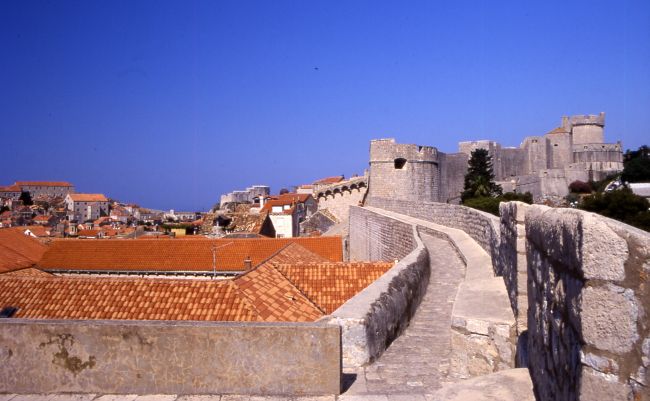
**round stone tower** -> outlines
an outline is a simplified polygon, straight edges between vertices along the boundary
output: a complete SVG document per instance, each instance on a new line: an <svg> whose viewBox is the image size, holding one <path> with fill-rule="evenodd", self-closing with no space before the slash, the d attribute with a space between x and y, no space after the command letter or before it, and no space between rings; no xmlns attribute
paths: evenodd
<svg viewBox="0 0 650 401"><path fill-rule="evenodd" d="M396 144L394 138L372 140L370 144L370 166L368 196L371 205L373 198L385 198L395 200L434 202L440 202L440 173L438 163L438 152L436 148L428 146L421 146L410 144Z"/></svg>
<svg viewBox="0 0 650 401"><path fill-rule="evenodd" d="M572 141L574 145L590 144L599 143L597 144L604 143L604 136L605 114L606 113L602 112L598 115L581 115L571 116L569 119L569 123L572 128Z"/></svg>

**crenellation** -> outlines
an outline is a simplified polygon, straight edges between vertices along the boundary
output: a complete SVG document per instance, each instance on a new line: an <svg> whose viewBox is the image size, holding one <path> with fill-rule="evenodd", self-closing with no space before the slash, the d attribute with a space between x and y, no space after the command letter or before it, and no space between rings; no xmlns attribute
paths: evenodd
<svg viewBox="0 0 650 401"><path fill-rule="evenodd" d="M506 190L519 193L530 192L536 202L548 199L555 200L568 196L568 185L575 180L585 181L601 179L623 170L621 143L603 143L604 113L594 116L577 116L563 118L561 126L543 135L526 137L518 148L503 147L495 141L483 140L459 142L459 153L445 154L432 147L398 143L393 139L372 140L370 146L370 169L369 198L406 198L413 201L459 203L469 158L475 149L486 149L492 158L495 181Z"/></svg>

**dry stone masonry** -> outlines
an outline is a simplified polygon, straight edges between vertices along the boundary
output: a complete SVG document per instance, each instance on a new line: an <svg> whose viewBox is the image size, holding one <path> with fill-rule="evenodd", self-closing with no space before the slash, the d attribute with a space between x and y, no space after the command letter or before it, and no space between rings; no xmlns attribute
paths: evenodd
<svg viewBox="0 0 650 401"><path fill-rule="evenodd" d="M650 400L649 364L650 360L650 289L648 285L650 253L650 234L607 218L580 211L531 206L525 217L528 261L528 318L529 366L538 396L543 400Z"/></svg>

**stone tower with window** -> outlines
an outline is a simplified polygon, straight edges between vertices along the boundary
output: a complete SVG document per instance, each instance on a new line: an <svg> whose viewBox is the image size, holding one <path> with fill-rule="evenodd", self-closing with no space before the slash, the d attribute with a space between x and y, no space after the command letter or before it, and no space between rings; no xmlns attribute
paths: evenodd
<svg viewBox="0 0 650 401"><path fill-rule="evenodd" d="M372 140L370 146L370 171L369 175L368 204L372 205L372 198L383 198L397 200L428 202L440 202L440 174L437 148L429 146L421 146L410 144L397 144L393 138Z"/></svg>

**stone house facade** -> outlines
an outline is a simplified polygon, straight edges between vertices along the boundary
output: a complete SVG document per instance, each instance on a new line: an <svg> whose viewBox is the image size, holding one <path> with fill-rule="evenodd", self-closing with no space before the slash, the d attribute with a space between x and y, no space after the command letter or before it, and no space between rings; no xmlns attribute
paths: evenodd
<svg viewBox="0 0 650 401"><path fill-rule="evenodd" d="M109 200L102 194L68 194L65 198L68 220L73 221L82 222L90 220L96 220L101 216L105 216L109 214Z"/></svg>

